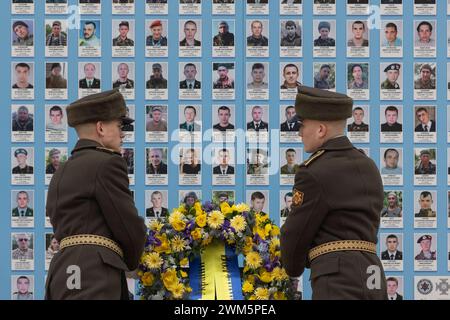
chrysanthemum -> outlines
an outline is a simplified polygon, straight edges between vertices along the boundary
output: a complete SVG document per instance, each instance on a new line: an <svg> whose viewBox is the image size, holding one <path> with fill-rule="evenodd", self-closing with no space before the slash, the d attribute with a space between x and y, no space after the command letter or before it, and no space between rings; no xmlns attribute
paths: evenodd
<svg viewBox="0 0 450 320"><path fill-rule="evenodd" d="M145 286L149 287L153 285L155 277L154 276L151 272L146 272L146 274L145 272L141 278L142 282L142 284Z"/></svg>
<svg viewBox="0 0 450 320"><path fill-rule="evenodd" d="M223 224L224 220L224 216L222 213L222 212L215 210L217 211L212 211L208 218L208 224L211 228L216 229L220 227Z"/></svg>
<svg viewBox="0 0 450 320"><path fill-rule="evenodd" d="M257 300L269 300L269 290L266 288L257 288L255 291L255 295Z"/></svg>
<svg viewBox="0 0 450 320"><path fill-rule="evenodd" d="M237 232L241 232L245 230L246 226L246 222L244 217L242 216L235 216L235 217L231 219L230 223L231 227L235 229Z"/></svg>
<svg viewBox="0 0 450 320"><path fill-rule="evenodd" d="M160 268L163 263L163 260L157 252L153 252L148 254L144 257L144 263L148 268L156 270Z"/></svg>
<svg viewBox="0 0 450 320"><path fill-rule="evenodd" d="M276 267L272 272L272 273L274 280L279 281L286 280L288 277L284 269L280 268L281 267Z"/></svg>
<svg viewBox="0 0 450 320"><path fill-rule="evenodd" d="M246 204L244 203L242 203L235 206L235 207L237 211L241 213L244 212L248 212L250 211L250 207Z"/></svg>
<svg viewBox="0 0 450 320"><path fill-rule="evenodd" d="M171 241L172 250L175 252L181 252L185 249L186 245L186 241L179 236L177 234Z"/></svg>
<svg viewBox="0 0 450 320"><path fill-rule="evenodd" d="M164 225L164 224L157 220L153 220L150 224L150 230L151 230L155 231L160 232L162 228Z"/></svg>
<svg viewBox="0 0 450 320"><path fill-rule="evenodd" d="M262 263L262 260L260 256L257 252L250 252L246 257L246 262L249 267L253 269L256 269L260 267Z"/></svg>
<svg viewBox="0 0 450 320"><path fill-rule="evenodd" d="M174 211L169 217L169 222L173 227L176 231L182 231L185 229L186 225L185 220L184 222L185 217L184 214L179 211Z"/></svg>
<svg viewBox="0 0 450 320"><path fill-rule="evenodd" d="M183 296L185 289L184 285L182 283L178 283L173 286L171 291L175 299L181 299Z"/></svg>
<svg viewBox="0 0 450 320"><path fill-rule="evenodd" d="M253 284L247 281L246 281L243 283L242 290L245 293L252 293L254 291L254 287Z"/></svg>

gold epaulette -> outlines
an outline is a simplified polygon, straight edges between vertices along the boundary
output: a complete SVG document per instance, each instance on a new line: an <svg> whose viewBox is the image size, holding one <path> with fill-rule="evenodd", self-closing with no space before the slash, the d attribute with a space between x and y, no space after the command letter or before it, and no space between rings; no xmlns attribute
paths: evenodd
<svg viewBox="0 0 450 320"><path fill-rule="evenodd" d="M303 163L302 165L305 166L311 165L310 164L321 156L325 153L325 150L320 150L316 152L311 156L310 157L310 158L304 162Z"/></svg>
<svg viewBox="0 0 450 320"><path fill-rule="evenodd" d="M111 154L121 155L120 153L111 149L106 148L102 147L96 147L96 150L104 152Z"/></svg>

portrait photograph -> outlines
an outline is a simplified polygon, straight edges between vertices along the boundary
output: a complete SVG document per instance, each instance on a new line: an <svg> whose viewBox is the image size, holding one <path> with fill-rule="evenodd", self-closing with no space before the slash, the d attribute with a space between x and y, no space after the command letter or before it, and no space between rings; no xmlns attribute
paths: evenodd
<svg viewBox="0 0 450 320"><path fill-rule="evenodd" d="M78 48L78 57L101 57L101 52L102 48L101 41L102 40L101 31L102 29L101 20L85 20L83 19L79 21L81 27L79 31Z"/></svg>
<svg viewBox="0 0 450 320"><path fill-rule="evenodd" d="M78 62L78 93L79 99L89 95L101 92L101 62Z"/></svg>
<svg viewBox="0 0 450 320"><path fill-rule="evenodd" d="M146 148L146 181L146 185L168 185L168 149L164 147L162 148Z"/></svg>
<svg viewBox="0 0 450 320"><path fill-rule="evenodd" d="M68 62L46 62L45 67L45 98L48 100L67 100L68 98Z"/></svg>
<svg viewBox="0 0 450 320"><path fill-rule="evenodd" d="M11 278L11 300L34 300L34 275L12 275Z"/></svg>
<svg viewBox="0 0 450 320"><path fill-rule="evenodd" d="M60 105L46 104L45 107L45 142L67 142L68 136L67 129L68 129L66 109L66 105Z"/></svg>
<svg viewBox="0 0 450 320"><path fill-rule="evenodd" d="M388 186L394 185L396 186L403 185L403 148L380 148L380 168L381 176L383 181L383 185Z"/></svg>
<svg viewBox="0 0 450 320"><path fill-rule="evenodd" d="M131 19L127 20L118 20L114 19L112 22L112 57L120 57L118 58L127 57L135 57L135 20Z"/></svg>
<svg viewBox="0 0 450 320"><path fill-rule="evenodd" d="M235 58L235 20L213 20L212 23L213 36L212 43L213 57L224 58Z"/></svg>
<svg viewBox="0 0 450 320"><path fill-rule="evenodd" d="M125 99L130 100L134 100L135 96L135 62L112 62L112 67L111 71L112 77L112 88L117 89L121 92Z"/></svg>
<svg viewBox="0 0 450 320"><path fill-rule="evenodd" d="M380 50L380 57L385 58L391 58L389 57L398 58L403 58L403 20L381 20L382 27L380 30L380 37L381 41Z"/></svg>
<svg viewBox="0 0 450 320"><path fill-rule="evenodd" d="M11 62L11 85L12 83L11 92L11 99L29 100L33 100L35 96L34 84L35 80L34 62Z"/></svg>
<svg viewBox="0 0 450 320"><path fill-rule="evenodd" d="M11 21L11 57L34 57L35 46L34 39L35 30L34 29L34 20L30 19L17 20L15 19Z"/></svg>
<svg viewBox="0 0 450 320"><path fill-rule="evenodd" d="M146 93L146 100L168 100L168 83L169 67L167 62L146 62L145 65L146 83L145 81Z"/></svg>
<svg viewBox="0 0 450 320"><path fill-rule="evenodd" d="M11 134L12 132L11 139L12 142L34 142L34 122L35 116L34 105L12 105L11 108Z"/></svg>
<svg viewBox="0 0 450 320"><path fill-rule="evenodd" d="M437 185L437 148L414 148L414 185L418 185L435 186Z"/></svg>
<svg viewBox="0 0 450 320"><path fill-rule="evenodd" d="M145 31L146 39L145 43L146 45L146 57L168 57L168 20L162 19L158 19L156 20L146 20L146 26Z"/></svg>
<svg viewBox="0 0 450 320"><path fill-rule="evenodd" d="M68 57L68 31L67 20L61 19L62 20L45 19L45 57Z"/></svg>
<svg viewBox="0 0 450 320"><path fill-rule="evenodd" d="M35 199L34 194L34 190L11 190L11 228L34 228L34 201Z"/></svg>
<svg viewBox="0 0 450 320"><path fill-rule="evenodd" d="M381 228L390 228L394 229L403 227L403 192L398 190L386 190L382 193L384 194L383 203L383 207L380 214L381 218Z"/></svg>
<svg viewBox="0 0 450 320"><path fill-rule="evenodd" d="M382 105L380 109L380 143L403 143L403 106L399 105Z"/></svg>
<svg viewBox="0 0 450 320"><path fill-rule="evenodd" d="M314 38L313 45L313 57L316 58L322 57L323 58L336 58L336 20L313 20L313 28L314 32L313 37Z"/></svg>
<svg viewBox="0 0 450 320"><path fill-rule="evenodd" d="M146 142L150 143L152 142L157 143L164 142L168 142L168 105L146 105L145 117L146 129Z"/></svg>
<svg viewBox="0 0 450 320"><path fill-rule="evenodd" d="M302 33L303 27L302 20L280 20L280 57L292 57L301 58L303 55L303 46Z"/></svg>
<svg viewBox="0 0 450 320"><path fill-rule="evenodd" d="M168 190L145 190L145 212L146 212L145 216L147 221L157 220L156 219L168 217L170 213L168 207Z"/></svg>
<svg viewBox="0 0 450 320"><path fill-rule="evenodd" d="M12 232L11 235L11 268L13 271L24 270L30 271L34 270L34 261L35 257L34 252L34 233L30 232Z"/></svg>
<svg viewBox="0 0 450 320"><path fill-rule="evenodd" d="M269 100L269 62L247 62L246 67L247 67L246 74L246 89L247 87L246 94L247 100Z"/></svg>

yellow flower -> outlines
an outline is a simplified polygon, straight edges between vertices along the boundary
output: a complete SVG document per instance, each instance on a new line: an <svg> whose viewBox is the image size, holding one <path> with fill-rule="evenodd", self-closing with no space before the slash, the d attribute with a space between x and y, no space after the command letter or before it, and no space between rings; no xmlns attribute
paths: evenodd
<svg viewBox="0 0 450 320"><path fill-rule="evenodd" d="M198 215L202 213L203 213L202 207L200 202L196 202L194 205L194 208L196 212L196 215Z"/></svg>
<svg viewBox="0 0 450 320"><path fill-rule="evenodd" d="M222 212L215 210L216 211L212 211L208 218L208 224L211 228L216 229L220 227L223 224L224 220L224 216L222 213Z"/></svg>
<svg viewBox="0 0 450 320"><path fill-rule="evenodd" d="M179 283L179 280L177 276L177 271L174 269L170 269L168 270L162 274L162 279L165 287L170 291L175 287L175 285Z"/></svg>
<svg viewBox="0 0 450 320"><path fill-rule="evenodd" d="M143 285L149 287L153 285L154 281L154 277L152 273L148 272L146 272L141 278Z"/></svg>
<svg viewBox="0 0 450 320"><path fill-rule="evenodd" d="M260 280L265 283L269 283L273 281L273 276L270 272L264 271L263 271L259 277Z"/></svg>
<svg viewBox="0 0 450 320"><path fill-rule="evenodd" d="M266 224L264 229L265 231L265 235L267 238L270 234L272 229L272 225L270 224Z"/></svg>
<svg viewBox="0 0 450 320"><path fill-rule="evenodd" d="M186 241L183 239L178 235L177 235L172 239L171 243L172 249L174 252L181 252L185 249L186 245Z"/></svg>
<svg viewBox="0 0 450 320"><path fill-rule="evenodd" d="M184 204L182 204L176 209L174 209L174 212L178 211L179 212L185 214L186 212L186 208Z"/></svg>
<svg viewBox="0 0 450 320"><path fill-rule="evenodd" d="M253 269L256 269L260 267L262 263L262 260L260 256L257 252L251 252L244 258L246 258L246 262L249 267Z"/></svg>
<svg viewBox="0 0 450 320"><path fill-rule="evenodd" d="M225 215L229 215L229 214L233 213L233 211L230 206L227 202L222 202L220 205L221 212Z"/></svg>
<svg viewBox="0 0 450 320"><path fill-rule="evenodd" d="M188 275L185 271L181 270L180 271L180 275L184 278L186 278Z"/></svg>
<svg viewBox="0 0 450 320"><path fill-rule="evenodd" d="M280 245L280 240L278 238L274 238L274 240L273 238L270 244L269 249L269 250L271 254L275 254L275 253L278 249Z"/></svg>
<svg viewBox="0 0 450 320"><path fill-rule="evenodd" d="M277 291L273 296L275 300L286 300L286 297L284 293L282 292Z"/></svg>
<svg viewBox="0 0 450 320"><path fill-rule="evenodd" d="M285 270L281 268L277 267L272 271L272 273L274 280L279 281L285 280L288 279L288 276Z"/></svg>
<svg viewBox="0 0 450 320"><path fill-rule="evenodd" d="M192 288L188 285L186 286L185 287L185 292L189 293L192 292Z"/></svg>
<svg viewBox="0 0 450 320"><path fill-rule="evenodd" d="M230 224L237 232L241 232L245 230L246 226L246 222L244 217L242 216L235 216L235 217L231 219Z"/></svg>
<svg viewBox="0 0 450 320"><path fill-rule="evenodd" d="M202 235L201 233L201 229L199 228L197 228L192 231L191 232L191 236L192 236L194 240L198 240L201 239Z"/></svg>
<svg viewBox="0 0 450 320"><path fill-rule="evenodd" d="M269 300L269 290L266 288L257 288L255 291L255 293L256 299L261 300Z"/></svg>
<svg viewBox="0 0 450 320"><path fill-rule="evenodd" d="M259 226L261 224L265 223L269 218L267 214L265 214L257 213L255 217L256 219L256 225Z"/></svg>
<svg viewBox="0 0 450 320"><path fill-rule="evenodd" d="M186 225L185 220L184 222L185 217L184 214L179 211L174 211L169 217L169 222L173 227L176 231L182 231L185 229Z"/></svg>
<svg viewBox="0 0 450 320"><path fill-rule="evenodd" d="M160 232L162 228L164 225L164 224L157 220L153 220L150 224L150 230L151 230L155 231Z"/></svg>
<svg viewBox="0 0 450 320"><path fill-rule="evenodd" d="M153 252L144 256L144 261L143 261L146 266L151 269L156 270L160 269L163 263L163 261L158 252Z"/></svg>
<svg viewBox="0 0 450 320"><path fill-rule="evenodd" d="M183 284L182 283L178 283L174 285L170 291L172 292L174 298L177 299L181 299L183 296L185 289Z"/></svg>
<svg viewBox="0 0 450 320"><path fill-rule="evenodd" d="M280 228L278 226L274 225L272 225L271 235L272 237L276 237L276 236L280 235Z"/></svg>
<svg viewBox="0 0 450 320"><path fill-rule="evenodd" d="M201 228L202 228L206 226L207 219L207 215L204 213L201 214L196 216L198 217L195 218L197 225Z"/></svg>
<svg viewBox="0 0 450 320"><path fill-rule="evenodd" d="M256 300L256 296L254 295L253 295L249 297L249 300Z"/></svg>
<svg viewBox="0 0 450 320"><path fill-rule="evenodd" d="M168 254L171 253L170 243L169 242L166 234L162 234L155 237L161 241L161 245L157 247L154 248L154 252L155 251L159 253L163 253L163 252Z"/></svg>
<svg viewBox="0 0 450 320"><path fill-rule="evenodd" d="M260 238L264 240L266 239L266 235L265 230L264 228L261 228L257 226L256 226L253 228L253 232L254 234L258 234Z"/></svg>
<svg viewBox="0 0 450 320"><path fill-rule="evenodd" d="M254 287L253 284L247 281L245 281L242 287L242 291L245 293L251 293L254 291Z"/></svg>
<svg viewBox="0 0 450 320"><path fill-rule="evenodd" d="M243 251L244 255L251 251L253 247L253 241L251 237L246 237L245 240L245 244L243 248Z"/></svg>
<svg viewBox="0 0 450 320"><path fill-rule="evenodd" d="M255 284L255 276L253 275L249 275L248 277L247 275L246 281L252 284Z"/></svg>
<svg viewBox="0 0 450 320"><path fill-rule="evenodd" d="M235 206L237 211L241 213L244 212L248 212L250 211L250 207L246 204L244 203L240 203L242 204L239 204Z"/></svg>
<svg viewBox="0 0 450 320"><path fill-rule="evenodd" d="M180 260L180 266L183 267L187 267L189 263L189 259L187 258L183 258L185 259Z"/></svg>

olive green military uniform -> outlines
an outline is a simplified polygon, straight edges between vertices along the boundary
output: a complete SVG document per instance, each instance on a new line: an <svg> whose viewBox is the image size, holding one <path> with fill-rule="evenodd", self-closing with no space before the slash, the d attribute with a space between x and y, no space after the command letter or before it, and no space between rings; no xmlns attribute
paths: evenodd
<svg viewBox="0 0 450 320"><path fill-rule="evenodd" d="M110 300L121 299L128 299L128 290L124 271L136 269L144 248L146 230L143 219L139 217L130 191L126 162L119 153L102 147L98 142L81 138L76 145L70 158L54 174L49 187L46 210L54 229L55 238L59 241L67 237L86 234L105 237L117 243L123 252L123 258L116 252L106 247L92 244L65 247L56 253L51 262L46 285L46 299L106 299ZM130 119L125 117L126 111L123 96L116 90L89 96L74 103L67 108L69 126L75 126L82 123L123 118L122 124L131 123ZM81 289L71 289L67 287L68 274L67 267L79 266L81 274Z"/></svg>
<svg viewBox="0 0 450 320"><path fill-rule="evenodd" d="M374 162L361 151L355 148L346 136L338 136L327 141L306 161L300 166L295 177L292 210L281 230L281 247L282 263L289 276L297 277L303 274L305 268L311 268L312 299L338 300L367 299L387 299L385 276L382 265L376 253L357 251L337 251L321 255L310 261L308 255L310 249L326 243L345 240L361 240L376 244L381 212L383 205L383 187L379 171ZM296 104L297 115L302 119L327 120L336 120L349 118L352 113L352 100L343 95L321 90L301 87ZM368 273L368 267L375 266L379 268L379 288L371 289L366 285L372 272Z"/></svg>

